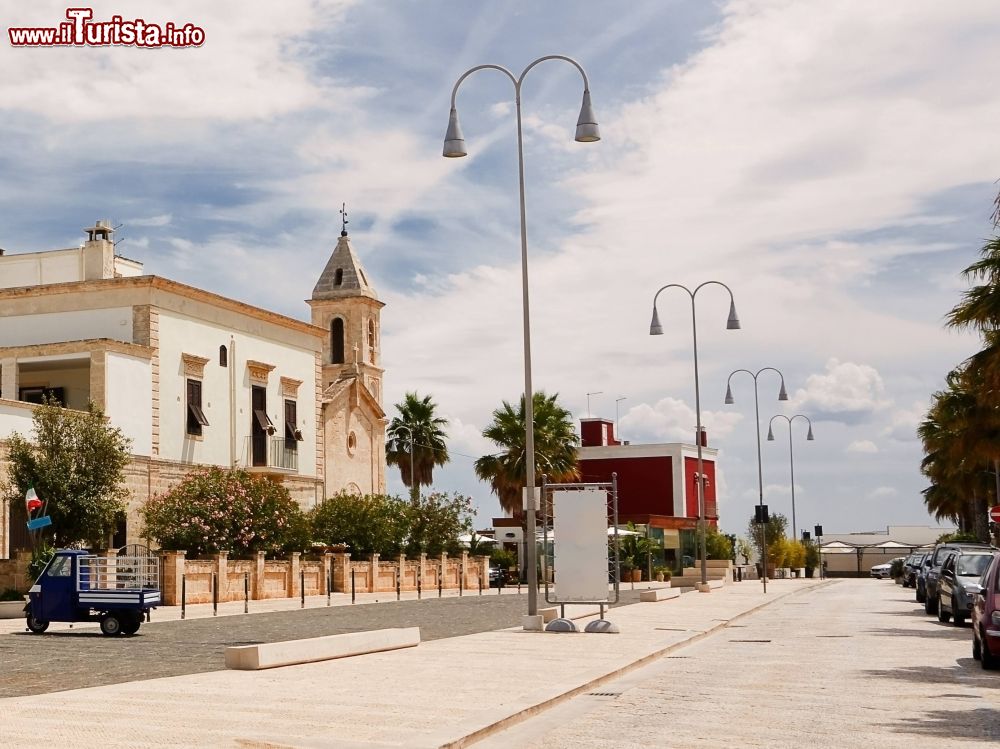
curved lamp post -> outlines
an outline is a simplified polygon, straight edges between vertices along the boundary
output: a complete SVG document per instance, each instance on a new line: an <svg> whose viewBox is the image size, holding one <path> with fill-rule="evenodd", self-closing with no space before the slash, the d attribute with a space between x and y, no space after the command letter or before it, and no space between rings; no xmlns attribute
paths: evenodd
<svg viewBox="0 0 1000 749"><path fill-rule="evenodd" d="M732 291L726 284L716 281L706 281L697 286L693 291L680 284L669 284L659 289L654 296L652 316L650 326L650 335L663 335L663 330L658 318L656 303L660 293L667 289L674 288L682 289L690 296L691 306L696 414L696 428L695 443L697 447L697 480L699 549L701 560L701 584L698 589L702 592L709 592L707 576L707 561L704 490L705 478L703 466L702 431L700 400L696 314L696 295L704 286L717 285L726 289L730 297L730 308L726 328L730 330L740 329L740 323L736 312Z"/></svg>
<svg viewBox="0 0 1000 749"><path fill-rule="evenodd" d="M788 422L789 440L789 448L791 483L791 499L793 530L792 538L797 540L798 538L796 519L795 504L794 465L794 460L792 434L792 423L795 419L800 418L804 419L808 424L808 429L806 439L808 441L814 441L811 421L808 417L802 414L796 414L791 417L781 414L777 414L770 419L767 437L767 441L774 441L775 439L772 426L775 419L782 418Z"/></svg>
<svg viewBox="0 0 1000 749"><path fill-rule="evenodd" d="M449 121L444 141L443 156L451 158L463 157L468 155L456 108L456 99L459 87L466 78L478 70L491 69L503 73L514 84L517 136L522 274L524 369L526 498L526 539L534 539L536 526L535 481L533 419L533 393L531 377L529 298L522 121L521 92L524 79L528 72L540 63L549 60L562 60L574 66L582 76L584 88L582 103L574 139L579 142L595 142L600 140L600 133L592 107L588 78L582 66L571 58L560 55L547 55L532 61L517 77L505 67L492 64L479 65L469 69L458 78L452 91ZM527 543L526 564L528 571L528 616L537 616L537 599L538 593L536 569L537 550L534 543Z"/></svg>
<svg viewBox="0 0 1000 749"><path fill-rule="evenodd" d="M410 475L411 481L410 490L412 499L417 499L419 495L419 485L416 480L414 469L414 439L412 429L405 425L399 425L393 429L393 433L401 431L406 431L408 435L410 458Z"/></svg>
<svg viewBox="0 0 1000 749"><path fill-rule="evenodd" d="M765 367L755 372L745 369L738 369L731 372L727 380L727 388L725 399L727 405L735 403L731 388L731 378L738 373L746 373L753 379L755 408L757 456L758 460L759 497L759 506L763 507L762 463L761 456L759 407L758 378L764 371L772 371L778 374L780 381L780 387L778 395L778 401L787 401L788 398L783 375L778 369L771 367ZM766 593L767 567L766 526L761 523L762 547L762 578L764 592Z"/></svg>

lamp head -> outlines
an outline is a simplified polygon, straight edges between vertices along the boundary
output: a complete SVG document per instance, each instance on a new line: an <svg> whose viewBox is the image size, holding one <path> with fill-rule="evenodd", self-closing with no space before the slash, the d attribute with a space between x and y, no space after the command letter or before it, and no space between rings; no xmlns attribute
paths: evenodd
<svg viewBox="0 0 1000 749"><path fill-rule="evenodd" d="M658 311L654 303L652 318L651 320L649 334L652 335L663 335L663 330L658 317Z"/></svg>
<svg viewBox="0 0 1000 749"><path fill-rule="evenodd" d="M725 404L730 405L734 403L734 400L731 389L731 387L727 382L727 389L724 402Z"/></svg>
<svg viewBox="0 0 1000 749"><path fill-rule="evenodd" d="M778 396L778 401L787 401L788 397L787 393L783 379L782 380Z"/></svg>
<svg viewBox="0 0 1000 749"><path fill-rule="evenodd" d="M467 155L464 138L459 121L456 108L451 108L449 118L449 122L444 142L443 153L443 157L454 158L463 157Z"/></svg>
<svg viewBox="0 0 1000 749"><path fill-rule="evenodd" d="M806 441L813 441L814 439L812 428L811 424L810 423L808 430L806 439L808 440Z"/></svg>
<svg viewBox="0 0 1000 749"><path fill-rule="evenodd" d="M736 330L741 329L741 325L735 309L735 305L733 300L731 300L729 315L727 322L727 329L732 330Z"/></svg>
<svg viewBox="0 0 1000 749"><path fill-rule="evenodd" d="M583 96L582 104L577 124L575 136L575 141L580 142L595 142L600 140L601 138L597 122L591 103L590 90L585 90Z"/></svg>
<svg viewBox="0 0 1000 749"><path fill-rule="evenodd" d="M769 441L774 441L775 439L773 432L772 426L770 423L769 425L767 437L766 439Z"/></svg>

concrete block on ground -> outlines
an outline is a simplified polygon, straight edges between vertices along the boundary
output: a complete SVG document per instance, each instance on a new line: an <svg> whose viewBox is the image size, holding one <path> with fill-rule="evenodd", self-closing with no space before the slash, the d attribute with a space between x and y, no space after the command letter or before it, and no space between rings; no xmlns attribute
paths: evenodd
<svg viewBox="0 0 1000 749"><path fill-rule="evenodd" d="M297 640L242 646L227 647L225 651L226 668L240 670L257 670L333 659L416 646L420 643L419 627L385 629L341 634Z"/></svg>
<svg viewBox="0 0 1000 749"><path fill-rule="evenodd" d="M680 596L682 591L678 588L658 588L640 592L640 602L654 602L672 599Z"/></svg>
<svg viewBox="0 0 1000 749"><path fill-rule="evenodd" d="M545 621L543 615L524 615L522 618L522 626L525 631L543 631Z"/></svg>
<svg viewBox="0 0 1000 749"><path fill-rule="evenodd" d="M538 614L543 617L544 623L548 623L559 617L559 608L557 607L538 608Z"/></svg>

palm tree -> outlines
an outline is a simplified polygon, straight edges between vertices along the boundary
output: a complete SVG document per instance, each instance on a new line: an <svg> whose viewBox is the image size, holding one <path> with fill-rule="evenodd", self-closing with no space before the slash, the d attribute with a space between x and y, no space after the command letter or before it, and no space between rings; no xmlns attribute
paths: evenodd
<svg viewBox="0 0 1000 749"><path fill-rule="evenodd" d="M480 457L475 464L476 477L490 483L493 493L497 496L503 511L513 516L521 511L522 488L526 482L525 449L525 402L522 396L517 411L508 401L503 401L502 406L493 412L493 421L482 434L503 449L501 453ZM578 478L577 451L579 440L573 425L571 413L555 402L559 394L548 396L539 390L533 394L535 466L536 482L545 474L551 482L565 482Z"/></svg>
<svg viewBox="0 0 1000 749"><path fill-rule="evenodd" d="M394 404L399 414L392 419L387 429L386 456L387 465L399 467L403 484L410 488L412 495L417 496L421 485L430 486L433 482L433 470L435 466L441 466L449 461L444 428L448 425L448 420L435 416L436 405L429 395L422 398L415 392L406 393L403 402ZM411 448L413 471L415 478L411 475Z"/></svg>
<svg viewBox="0 0 1000 749"><path fill-rule="evenodd" d="M967 365L948 374L946 389L935 393L926 419L917 429L926 453L920 469L933 483L922 492L928 511L939 519L948 518L957 522L963 531L974 532L983 539L986 534L986 504L991 492L995 490L984 469L995 461L1000 451L1000 420L996 407L982 399L980 389L975 386L975 372Z"/></svg>

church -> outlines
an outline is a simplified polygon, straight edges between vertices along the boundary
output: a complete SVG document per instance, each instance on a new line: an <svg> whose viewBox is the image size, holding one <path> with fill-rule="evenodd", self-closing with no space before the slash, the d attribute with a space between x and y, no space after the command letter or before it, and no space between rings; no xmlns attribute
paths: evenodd
<svg viewBox="0 0 1000 749"><path fill-rule="evenodd" d="M282 482L305 510L342 491L359 494L385 492L385 425L380 337L381 302L352 247L345 226L309 298L310 323L168 279L144 273L142 263L117 255L111 224L97 220L80 247L21 253L0 250L0 474L6 476L6 441L12 433L31 435L33 411L44 397L55 397L65 408L81 410L92 400L131 441L132 457L126 472L131 502L112 543L116 546L142 542L138 510L147 498L168 490L193 470L205 466L238 467ZM22 503L14 502L0 511L0 559L27 545Z"/></svg>

